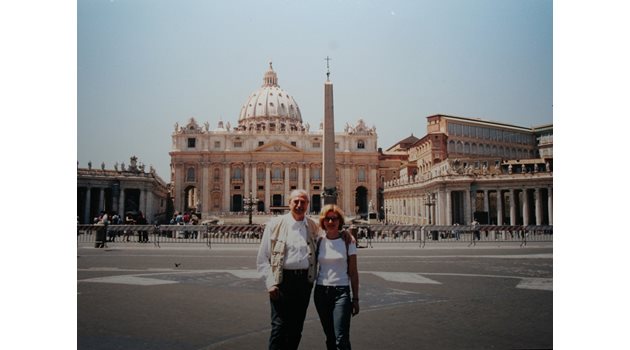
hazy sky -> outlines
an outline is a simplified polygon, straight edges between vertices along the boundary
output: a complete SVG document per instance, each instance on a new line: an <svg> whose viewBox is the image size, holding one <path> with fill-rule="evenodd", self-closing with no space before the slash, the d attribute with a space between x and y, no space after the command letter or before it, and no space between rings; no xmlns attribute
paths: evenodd
<svg viewBox="0 0 630 350"><path fill-rule="evenodd" d="M303 121L317 127L323 117L323 85L326 78L326 55L331 57L331 80L334 84L335 119L336 131L341 131L346 122L354 125L359 118L377 129L379 147L385 149L413 133L417 137L425 136L427 115L445 114L503 122L528 127L553 122L552 100L553 26L552 1L532 0L340 1L241 0L223 1L179 0L77 0L77 156L81 167L86 167L89 159L96 168L104 161L110 170L115 162L128 164L132 154L148 166L153 165L164 180L169 181L171 136L175 122L184 125L191 116L215 128L219 120L236 125L241 107L251 93L259 88L270 60L277 74L280 87L293 96L301 109Z"/></svg>

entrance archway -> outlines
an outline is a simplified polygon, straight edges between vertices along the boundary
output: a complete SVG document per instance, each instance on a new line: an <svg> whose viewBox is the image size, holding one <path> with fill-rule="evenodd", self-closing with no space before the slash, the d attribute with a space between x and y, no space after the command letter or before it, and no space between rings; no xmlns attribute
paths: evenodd
<svg viewBox="0 0 630 350"><path fill-rule="evenodd" d="M363 186L359 186L356 190L355 201L355 205L357 209L357 214L364 218L367 218L368 210L368 192L367 188Z"/></svg>
<svg viewBox="0 0 630 350"><path fill-rule="evenodd" d="M242 212L243 210L243 196L240 194L236 194L232 196L231 211L234 212Z"/></svg>
<svg viewBox="0 0 630 350"><path fill-rule="evenodd" d="M318 194L314 194L313 196L312 194L312 199L310 204L310 208L311 212L318 213L321 211L321 196Z"/></svg>

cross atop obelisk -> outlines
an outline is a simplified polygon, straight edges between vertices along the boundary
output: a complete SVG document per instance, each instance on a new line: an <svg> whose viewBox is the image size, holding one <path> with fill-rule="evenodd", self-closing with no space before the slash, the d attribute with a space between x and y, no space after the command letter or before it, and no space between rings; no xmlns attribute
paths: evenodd
<svg viewBox="0 0 630 350"><path fill-rule="evenodd" d="M329 61L332 59L327 56L325 59L327 62L327 74L326 72L327 77L327 81L329 81L330 72Z"/></svg>
<svg viewBox="0 0 630 350"><path fill-rule="evenodd" d="M333 95L333 85L329 78L330 73L329 68L329 62L331 59L327 56L325 60L327 61L327 80L325 83L324 100L325 98L324 115L324 136L323 159L323 185L324 189L323 194L324 204L337 204L337 198L335 156L335 143L334 120Z"/></svg>

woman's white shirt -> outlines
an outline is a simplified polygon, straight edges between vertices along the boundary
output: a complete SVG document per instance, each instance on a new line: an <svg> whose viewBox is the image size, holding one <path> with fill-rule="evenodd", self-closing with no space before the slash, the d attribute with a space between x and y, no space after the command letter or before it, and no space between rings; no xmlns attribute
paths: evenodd
<svg viewBox="0 0 630 350"><path fill-rule="evenodd" d="M317 284L327 286L349 286L348 265L347 255L357 255L356 245L352 244L348 244L348 253L346 254L346 242L341 238L330 240L324 236L319 245L318 264L319 262L319 271L317 279Z"/></svg>

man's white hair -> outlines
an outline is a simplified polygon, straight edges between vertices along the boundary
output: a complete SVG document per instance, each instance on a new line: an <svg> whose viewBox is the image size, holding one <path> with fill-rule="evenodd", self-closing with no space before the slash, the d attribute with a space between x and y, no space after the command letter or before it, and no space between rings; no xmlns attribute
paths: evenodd
<svg viewBox="0 0 630 350"><path fill-rule="evenodd" d="M290 201L294 198L303 196L307 198L307 200L309 199L309 195L307 191L303 189L295 189L290 193L289 200Z"/></svg>

